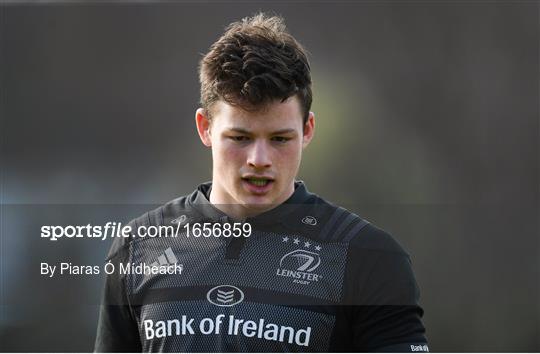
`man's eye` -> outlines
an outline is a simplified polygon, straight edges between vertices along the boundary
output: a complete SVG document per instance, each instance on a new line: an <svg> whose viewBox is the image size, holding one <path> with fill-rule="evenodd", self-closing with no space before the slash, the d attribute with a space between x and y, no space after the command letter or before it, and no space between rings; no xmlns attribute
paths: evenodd
<svg viewBox="0 0 540 354"><path fill-rule="evenodd" d="M234 141L241 142L248 141L249 139L249 137L245 136L230 136L229 138Z"/></svg>
<svg viewBox="0 0 540 354"><path fill-rule="evenodd" d="M273 137L272 140L275 141L283 143L289 141L290 139L291 138L276 136L278 137Z"/></svg>

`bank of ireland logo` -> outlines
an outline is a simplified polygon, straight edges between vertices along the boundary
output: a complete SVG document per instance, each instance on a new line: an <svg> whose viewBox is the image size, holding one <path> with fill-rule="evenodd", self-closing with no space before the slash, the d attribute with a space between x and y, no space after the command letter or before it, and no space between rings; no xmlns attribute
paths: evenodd
<svg viewBox="0 0 540 354"><path fill-rule="evenodd" d="M224 307L229 307L233 306L242 302L244 298L244 294L242 290L237 287L230 285L221 285L213 288L208 291L207 296L207 300L211 303L217 306Z"/></svg>

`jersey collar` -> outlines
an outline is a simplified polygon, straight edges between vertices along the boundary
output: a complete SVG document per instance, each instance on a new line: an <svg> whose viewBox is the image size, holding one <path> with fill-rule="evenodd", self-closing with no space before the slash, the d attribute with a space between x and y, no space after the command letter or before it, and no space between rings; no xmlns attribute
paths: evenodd
<svg viewBox="0 0 540 354"><path fill-rule="evenodd" d="M254 217L247 218L245 222L264 225L278 222L285 223L285 219L297 212L304 206L314 199L315 195L309 192L303 181L295 181L294 185L295 189L292 195L282 204L266 212L260 214ZM212 182L207 182L199 185L195 191L188 197L188 203L206 218L216 222L226 220L229 218L225 213L218 209L209 201L209 197L212 186Z"/></svg>

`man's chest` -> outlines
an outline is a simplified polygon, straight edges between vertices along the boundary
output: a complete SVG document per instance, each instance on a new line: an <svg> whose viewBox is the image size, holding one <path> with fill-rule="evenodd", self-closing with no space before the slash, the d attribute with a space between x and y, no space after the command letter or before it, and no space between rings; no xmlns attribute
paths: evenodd
<svg viewBox="0 0 540 354"><path fill-rule="evenodd" d="M250 238L188 238L183 235L173 238L150 239L133 243L130 255L130 264L167 265L181 265L181 271L173 274L130 274L126 276L126 289L136 312L141 340L145 351L245 351L327 351L337 316L335 309L342 297L346 255L346 248L341 244L321 244L301 235L292 235L254 232Z"/></svg>

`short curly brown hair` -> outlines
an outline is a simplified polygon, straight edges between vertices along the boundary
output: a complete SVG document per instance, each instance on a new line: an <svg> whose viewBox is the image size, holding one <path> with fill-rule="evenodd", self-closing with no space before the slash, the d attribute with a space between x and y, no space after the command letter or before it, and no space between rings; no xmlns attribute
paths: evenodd
<svg viewBox="0 0 540 354"><path fill-rule="evenodd" d="M201 104L209 116L211 107L216 101L221 100L249 111L261 109L267 104L278 99L283 101L292 96L297 95L301 106L304 122L308 119L312 101L312 97L310 67L305 49L287 31L283 18L276 16L267 16L263 12L251 17L247 17L237 22L232 23L226 28L226 32L211 46L209 52L200 60L199 73L201 88Z"/></svg>

